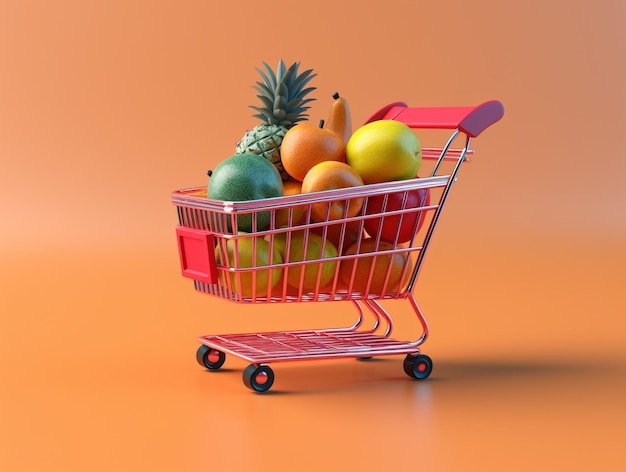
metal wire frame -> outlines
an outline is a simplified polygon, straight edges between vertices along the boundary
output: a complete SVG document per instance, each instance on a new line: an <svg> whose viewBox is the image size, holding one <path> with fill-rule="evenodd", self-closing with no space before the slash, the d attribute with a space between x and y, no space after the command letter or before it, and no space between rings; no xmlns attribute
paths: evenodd
<svg viewBox="0 0 626 472"><path fill-rule="evenodd" d="M452 144L459 135L459 131L455 129L443 148L428 148L423 150L425 158L435 160L431 176L423 178L346 189L247 202L214 202L201 195L202 189L188 189L173 196L181 226L218 234L216 245L225 257L227 244L231 243L235 245L233 266L222 264L218 269L223 276L220 283L211 284L195 281L196 290L238 302L261 303L266 302L351 301L358 314L357 320L350 326L320 329L226 334L201 336L197 339L203 344L221 352L234 355L257 365L280 361L306 360L347 357L366 357L401 354L416 354L429 335L429 324L412 292L442 210L461 165L473 151L469 148L470 138L466 137L465 145L459 149L452 149ZM269 228L259 228L253 223L252 237L269 240L271 255L275 238L303 228L307 232L321 229L324 242L330 224L344 225L351 221L359 221L362 229L366 215L350 218L345 214L339 220L319 222L310 219L311 204L331 203L339 198L345 199L364 198L366 206L369 197L383 195L386 203L389 194L395 192L408 192L419 188L438 189L441 193L437 200L418 209L432 214L424 236L417 240L416 233L404 247L394 244L392 249L374 251L373 257L383 257L398 253L417 254L404 290L380 294L336 290L338 265L347 260L356 259L364 254L349 255L339 254L333 260L337 265L331 290L319 288L319 275L324 258L282 262L270 261L267 265L255 268L241 267L236 244L251 235L237 234L237 216L245 212L270 211L271 217ZM253 279L260 270L288 270L306 264L318 264L320 268L314 290L306 293L301 290L289 295L284 287L273 296L256 296L256 286L250 297L242 297L236 293L243 275L252 272ZM392 337L394 323L391 313L379 302L385 299L407 299L420 325L421 333L415 340L399 340ZM274 224L276 211L280 209L289 209L289 219L293 217L293 208L297 205L307 206L306 223L299 228L276 228ZM400 210L382 212L369 217L396 215L401 217L408 212L403 203ZM453 168L449 174L441 174L443 162L452 162ZM370 327L365 326L366 312L373 319ZM253 245L252 259L256 260L256 245ZM402 276L410 267L405 264ZM369 273L368 287L373 274Z"/></svg>
<svg viewBox="0 0 626 472"><path fill-rule="evenodd" d="M455 129L443 148L428 148L424 150L425 158L436 160L431 177L344 189L248 202L217 202L198 196L203 189L190 189L175 193L174 198L181 226L215 233L222 262L227 260L228 244L234 244L234 260L227 265L223 263L218 265L219 283L213 284L195 281L196 290L238 302L249 303L286 302L404 298L413 290L444 204L461 165L473 151L469 148L470 138L466 138L465 146L459 149L450 148L460 132ZM432 213L432 218L420 240L416 240L417 230L408 244L402 247L393 243L393 249L377 249L370 253L349 255L339 254L331 260L321 257L325 249L327 233L331 225L341 225L340 244L345 236L345 226L349 223L360 223L360 235L366 219L394 216L401 218L410 212ZM388 290L380 294L352 289L352 282L348 284L348 289L339 289L337 285L339 266L346 261L362 258L394 257L395 254L407 255L402 278L410 271L407 284L399 290ZM382 195L386 206L388 196L394 192L404 192L402 208L394 210L349 218L345 212L341 219L319 222L313 221L310 217L311 205L325 202L328 206L338 199L364 199L366 207L369 198ZM319 231L322 236L322 245L319 258L290 261L271 261L275 239L286 235L287 253L293 232L304 231L304 249L305 253L309 232ZM307 267L317 267L317 282L312 290L289 291L285 279L278 288L273 288L269 282L266 290L256 290L258 275L270 271L299 271L302 278ZM249 237L262 238L269 241L270 261L263 266L255 267L242 266L239 260L238 241ZM252 211L269 211L271 215L270 227L245 235L237 234L237 215ZM408 192L419 188L431 190L438 188L443 192L437 202L414 209L404 208ZM292 218L293 208L298 205L306 206L306 222L299 226L284 228L274 228L276 211L288 209ZM321 288L319 280L323 265L336 264L332 286ZM252 278L253 292L247 296L241 295L242 277ZM452 161L453 167L451 174L439 175L443 161ZM373 277L374 264L372 263L368 281L368 289ZM252 260L256 261L257 244L252 246ZM390 263L384 284L386 289L391 269ZM413 268L408 268L414 254L416 259Z"/></svg>
<svg viewBox="0 0 626 472"><path fill-rule="evenodd" d="M415 341L398 340L391 337L393 322L390 313L376 300L353 301L359 315L357 320L350 326L342 328L334 328L311 330L281 331L227 334L202 336L198 338L199 342L227 354L231 354L258 365L281 361L313 360L329 358L366 357L403 354L415 354L419 352L419 346L428 338L429 328L427 322L414 297L408 297L422 327L422 335ZM365 319L365 307L374 319L372 327L368 329L360 329Z"/></svg>

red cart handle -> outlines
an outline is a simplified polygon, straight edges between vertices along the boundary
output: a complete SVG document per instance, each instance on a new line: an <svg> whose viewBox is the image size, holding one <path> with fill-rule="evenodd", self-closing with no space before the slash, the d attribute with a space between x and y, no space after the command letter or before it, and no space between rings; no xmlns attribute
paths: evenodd
<svg viewBox="0 0 626 472"><path fill-rule="evenodd" d="M369 118L365 123L383 119L391 119L402 122L413 128L448 129L458 129L470 137L476 137L487 128L502 118L504 113L504 108L501 102L494 99L473 107L409 107L405 102L394 102L380 109Z"/></svg>

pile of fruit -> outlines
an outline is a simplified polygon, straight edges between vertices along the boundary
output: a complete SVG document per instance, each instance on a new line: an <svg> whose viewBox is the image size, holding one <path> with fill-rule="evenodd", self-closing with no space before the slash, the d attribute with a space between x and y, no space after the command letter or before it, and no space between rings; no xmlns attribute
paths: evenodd
<svg viewBox="0 0 626 472"><path fill-rule="evenodd" d="M372 121L353 130L348 101L337 93L333 95L327 119L315 124L308 121L310 103L315 100L309 95L316 89L309 84L316 75L311 69L299 72L300 63L293 63L288 69L282 59L275 70L263 62L263 69L257 69L261 78L253 87L261 104L252 107L261 123L247 132L236 145L234 155L223 160L209 173L208 198L223 201L244 201L345 188L398 180L417 178L421 163L421 147L419 139L407 125L393 120ZM428 191L416 190L408 195L390 194L386 197L370 197L364 208L363 199L355 198L311 205L276 211L272 216L269 211L237 216L237 232L242 233L260 231L272 224L275 229L303 225L307 211L309 221L320 222L343 219L344 223L324 226L325 242L318 226L306 232L291 230L274 234L274 253L269 257L269 243L261 238L239 239L238 244L229 240L227 250L216 248L217 262L233 267L236 247L238 267L256 267L299 260L330 259L320 265L312 264L291 268L284 274L278 269L257 270L255 275L242 273L236 288L243 296L263 295L284 276L289 286L308 291L332 282L336 269L336 255L355 254L358 248L359 254L392 249L394 244L408 242L421 222L419 212L403 215L401 225L397 215L381 218L367 218L361 221L367 234L361 235L361 222L346 223L345 219L364 213L374 214L403 207L418 207L428 204ZM390 255L343 260L338 275L355 290L364 290L368 284L370 293L381 292L384 283L386 291L398 290L408 272L408 255L396 253ZM370 273L371 268L375 274L390 274L383 278L358 276ZM379 234L380 242L374 245L373 234ZM289 254L284 240L289 233ZM229 261L221 261L227 251Z"/></svg>

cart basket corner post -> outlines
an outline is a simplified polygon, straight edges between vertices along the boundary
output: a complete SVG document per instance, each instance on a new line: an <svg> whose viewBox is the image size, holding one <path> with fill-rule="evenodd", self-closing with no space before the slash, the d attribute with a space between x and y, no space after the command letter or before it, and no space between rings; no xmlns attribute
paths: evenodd
<svg viewBox="0 0 626 472"><path fill-rule="evenodd" d="M429 333L428 324L412 292L442 210L460 167L475 152L470 146L471 141L503 117L504 109L500 101L492 100L470 107L409 107L405 102L394 102L380 109L365 121L396 120L415 130L443 132L444 138L429 147L422 146L422 166L419 178L240 202L219 201L207 198L207 187L200 187L177 190L171 195L180 221L176 231L182 276L192 280L196 291L240 304L320 302L348 302L356 309L356 319L351 326L319 329L207 335L198 337L197 361L206 369L217 370L224 364L227 355L238 357L250 363L243 373L243 383L254 392L266 392L274 383L274 373L269 364L273 362L342 358L366 359L377 356L404 355L403 369L410 378L426 379L432 371L432 359L419 351ZM407 300L419 323L422 333L414 340L399 340L392 337L393 318L381 300Z"/></svg>

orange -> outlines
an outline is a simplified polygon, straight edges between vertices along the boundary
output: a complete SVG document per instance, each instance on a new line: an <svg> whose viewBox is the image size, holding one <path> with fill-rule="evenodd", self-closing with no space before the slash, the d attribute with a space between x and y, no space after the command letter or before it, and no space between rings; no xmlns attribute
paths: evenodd
<svg viewBox="0 0 626 472"><path fill-rule="evenodd" d="M276 211L275 218L275 228L293 226L303 223L306 213L307 205L298 205L287 208L282 208ZM302 183L296 180L288 180L283 182L283 195L295 195L301 193Z"/></svg>
<svg viewBox="0 0 626 472"><path fill-rule="evenodd" d="M333 131L304 122L297 124L288 130L283 138L280 149L282 163L285 170L294 180L302 181L309 170L315 165L324 161L345 161L345 145L342 139Z"/></svg>
<svg viewBox="0 0 626 472"><path fill-rule="evenodd" d="M346 163L334 161L326 161L315 165L307 173L302 183L302 192L307 193L353 187L363 185L363 181L357 172ZM363 203L363 198L342 199L339 195L337 198L329 202L312 204L311 209L311 215L314 220L319 222L338 219L346 217L350 218L356 216L361 210Z"/></svg>
<svg viewBox="0 0 626 472"><path fill-rule="evenodd" d="M331 242L341 253L358 241L362 234L364 234L360 221L356 220L352 220L341 223L336 223L312 228L313 232L322 236L325 228L326 230L326 239ZM343 232L343 240L339 241L342 237Z"/></svg>
<svg viewBox="0 0 626 472"><path fill-rule="evenodd" d="M376 239L368 238L361 241L360 248L357 243L346 250L345 255L351 255L360 254L372 254L367 256L360 256L355 259L347 259L342 261L339 271L339 276L349 290L351 280L353 280L352 291L380 295L401 290L407 281L410 274L411 262L407 252L388 254L380 254L380 252L395 249L392 244L381 240L376 248ZM405 265L408 265L404 279L402 280ZM370 284L368 290L368 281ZM388 278L385 284L388 273Z"/></svg>

